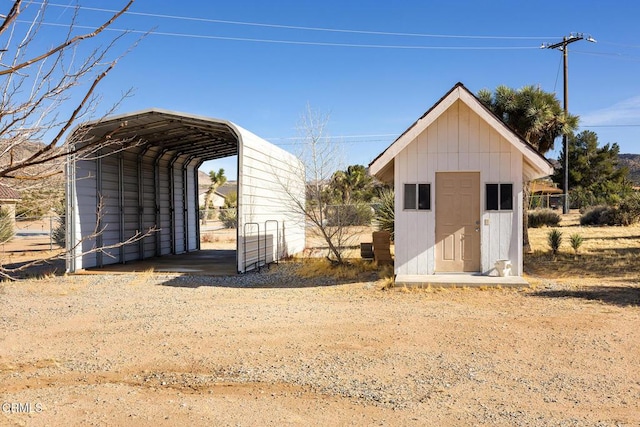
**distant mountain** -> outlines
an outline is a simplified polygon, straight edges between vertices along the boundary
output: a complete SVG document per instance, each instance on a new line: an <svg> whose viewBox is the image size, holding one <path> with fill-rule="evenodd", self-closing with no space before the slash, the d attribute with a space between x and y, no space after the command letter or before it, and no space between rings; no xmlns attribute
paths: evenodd
<svg viewBox="0 0 640 427"><path fill-rule="evenodd" d="M629 178L636 186L640 186L640 154L619 154L619 162L620 166L626 166L629 170Z"/></svg>
<svg viewBox="0 0 640 427"><path fill-rule="evenodd" d="M200 170L198 171L199 189L199 193L203 193L207 191L211 183L211 180L208 174ZM233 180L232 181L228 181L217 189L216 191L226 197L230 192L235 192L237 189L237 181Z"/></svg>

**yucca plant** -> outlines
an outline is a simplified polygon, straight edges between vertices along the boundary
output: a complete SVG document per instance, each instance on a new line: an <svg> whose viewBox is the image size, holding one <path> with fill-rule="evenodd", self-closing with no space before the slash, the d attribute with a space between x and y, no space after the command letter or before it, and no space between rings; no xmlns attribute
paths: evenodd
<svg viewBox="0 0 640 427"><path fill-rule="evenodd" d="M577 233L575 233L570 236L570 242L571 246L574 251L575 258L576 257L577 257L579 249L583 242L583 239L581 235Z"/></svg>
<svg viewBox="0 0 640 427"><path fill-rule="evenodd" d="M555 259L559 250L560 246L562 242L562 232L554 228L548 232L547 239L553 255L554 259Z"/></svg>
<svg viewBox="0 0 640 427"><path fill-rule="evenodd" d="M381 231L386 231L390 232L390 237L393 242L394 238L394 191L390 189L383 189L380 194L380 204L375 213L375 218L378 224L378 229Z"/></svg>

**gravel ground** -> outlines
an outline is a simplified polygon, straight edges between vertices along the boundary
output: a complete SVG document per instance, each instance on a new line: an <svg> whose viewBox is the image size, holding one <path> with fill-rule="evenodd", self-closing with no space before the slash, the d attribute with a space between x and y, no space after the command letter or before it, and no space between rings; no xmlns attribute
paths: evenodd
<svg viewBox="0 0 640 427"><path fill-rule="evenodd" d="M82 275L0 284L0 425L441 425L594 426L640 425L640 290L636 287L602 283L597 292L539 280L533 289L380 290L381 282L336 283L333 279L299 279L290 264L281 264L266 272L235 277L205 277L152 274Z"/></svg>

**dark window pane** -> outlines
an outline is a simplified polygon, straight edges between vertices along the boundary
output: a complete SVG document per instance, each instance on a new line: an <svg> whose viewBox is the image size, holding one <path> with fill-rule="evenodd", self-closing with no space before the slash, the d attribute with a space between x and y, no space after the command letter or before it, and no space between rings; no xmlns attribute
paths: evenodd
<svg viewBox="0 0 640 427"><path fill-rule="evenodd" d="M486 184L486 210L498 210L499 207L498 202L499 198L498 197L498 184Z"/></svg>
<svg viewBox="0 0 640 427"><path fill-rule="evenodd" d="M418 184L418 210L427 210L431 209L430 202L431 195L430 194L430 184Z"/></svg>
<svg viewBox="0 0 640 427"><path fill-rule="evenodd" d="M500 210L513 210L513 191L512 184L500 184Z"/></svg>
<svg viewBox="0 0 640 427"><path fill-rule="evenodd" d="M404 209L416 209L416 184L404 184Z"/></svg>

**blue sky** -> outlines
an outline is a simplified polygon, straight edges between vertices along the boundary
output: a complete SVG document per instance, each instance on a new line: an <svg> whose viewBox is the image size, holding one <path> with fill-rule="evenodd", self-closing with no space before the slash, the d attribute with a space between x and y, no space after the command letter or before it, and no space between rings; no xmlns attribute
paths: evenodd
<svg viewBox="0 0 640 427"><path fill-rule="evenodd" d="M393 1L195 1L137 0L130 12L113 27L153 32L122 60L101 86L105 109L128 88L135 90L119 109L119 113L157 107L230 120L284 148L292 151L297 122L307 103L316 110L330 114L329 134L345 148L345 164L369 163L459 80L474 92L503 84L514 87L533 84L562 96L562 52L538 47L543 43L553 43L577 31L594 37L599 43L575 42L569 48L569 106L572 113L581 115L581 125L598 133L601 143L618 142L622 152L640 153L640 25L640 2L634 1ZM107 12L83 10L80 23L90 24L105 19ZM125 2L80 0L80 5L98 8L114 8ZM233 161L206 163L205 170L224 167L231 178L236 174ZM65 8L55 6L48 19L62 22L68 14ZM53 4L69 5L69 0L59 0Z"/></svg>

